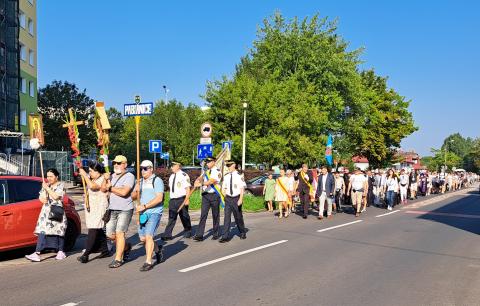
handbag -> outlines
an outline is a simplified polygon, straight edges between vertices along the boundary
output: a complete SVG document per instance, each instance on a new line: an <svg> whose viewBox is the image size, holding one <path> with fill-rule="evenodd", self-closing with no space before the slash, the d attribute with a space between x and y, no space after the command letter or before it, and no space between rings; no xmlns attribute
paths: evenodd
<svg viewBox="0 0 480 306"><path fill-rule="evenodd" d="M61 222L63 221L64 212L64 208L61 206L52 204L50 207L50 211L49 214L48 219L52 221Z"/></svg>
<svg viewBox="0 0 480 306"><path fill-rule="evenodd" d="M103 220L106 224L107 223L110 221L111 215L111 210L107 208L107 209L104 214L102 218L102 222ZM118 182L127 172L125 172L121 175L120 176L112 187L115 187Z"/></svg>
<svg viewBox="0 0 480 306"><path fill-rule="evenodd" d="M141 226L143 226L147 223L149 218L149 214L145 213L141 213L139 216L139 222Z"/></svg>
<svg viewBox="0 0 480 306"><path fill-rule="evenodd" d="M63 206L57 205L51 203L50 206L50 211L48 215L48 219L52 221L61 222L63 221L64 211L64 210ZM48 193L47 194L47 200L49 204L51 201L51 200Z"/></svg>

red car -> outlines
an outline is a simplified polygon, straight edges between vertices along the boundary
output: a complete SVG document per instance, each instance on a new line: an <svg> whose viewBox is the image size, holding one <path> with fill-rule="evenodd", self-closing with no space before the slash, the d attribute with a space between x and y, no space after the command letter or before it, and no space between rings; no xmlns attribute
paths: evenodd
<svg viewBox="0 0 480 306"><path fill-rule="evenodd" d="M42 205L38 198L41 187L42 179L37 177L17 176L0 176L0 251L3 251L32 246L36 245L37 237L33 234ZM65 238L65 251L71 250L74 246L77 238L81 231L81 223L79 215L76 211L74 202L65 194L63 202L68 222Z"/></svg>

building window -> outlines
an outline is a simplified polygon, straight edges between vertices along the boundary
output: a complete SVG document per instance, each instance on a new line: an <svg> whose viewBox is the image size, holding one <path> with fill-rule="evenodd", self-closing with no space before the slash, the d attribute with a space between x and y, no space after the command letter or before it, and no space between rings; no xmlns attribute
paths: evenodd
<svg viewBox="0 0 480 306"><path fill-rule="evenodd" d="M33 4L33 0L28 0L28 3L33 6L34 2Z"/></svg>
<svg viewBox="0 0 480 306"><path fill-rule="evenodd" d="M21 110L20 115L20 125L25 126L27 125L27 114L26 110Z"/></svg>
<svg viewBox="0 0 480 306"><path fill-rule="evenodd" d="M35 52L33 50L29 50L29 64L32 66L34 66Z"/></svg>
<svg viewBox="0 0 480 306"><path fill-rule="evenodd" d="M30 97L35 97L35 83L31 81L29 83L29 93Z"/></svg>
<svg viewBox="0 0 480 306"><path fill-rule="evenodd" d="M20 88L21 92L25 94L26 94L27 90L27 88L26 90L27 86L26 79L22 78L21 77Z"/></svg>
<svg viewBox="0 0 480 306"><path fill-rule="evenodd" d="M28 21L28 30L29 34L33 36L34 34L34 25L33 20L29 18Z"/></svg>
<svg viewBox="0 0 480 306"><path fill-rule="evenodd" d="M20 44L20 56L21 60L26 61L26 47L22 44Z"/></svg>
<svg viewBox="0 0 480 306"><path fill-rule="evenodd" d="M25 29L26 27L26 16L21 10L19 13L19 22L21 27Z"/></svg>

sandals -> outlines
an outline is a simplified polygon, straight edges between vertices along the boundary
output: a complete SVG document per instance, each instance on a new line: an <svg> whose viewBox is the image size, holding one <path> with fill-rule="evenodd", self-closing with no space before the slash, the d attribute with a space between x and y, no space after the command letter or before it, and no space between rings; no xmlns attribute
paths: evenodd
<svg viewBox="0 0 480 306"><path fill-rule="evenodd" d="M154 266L153 264L145 263L144 263L142 267L140 269L141 272L144 272L152 270Z"/></svg>
<svg viewBox="0 0 480 306"><path fill-rule="evenodd" d="M109 264L109 268L118 268L123 265L123 262L121 261L114 260Z"/></svg>

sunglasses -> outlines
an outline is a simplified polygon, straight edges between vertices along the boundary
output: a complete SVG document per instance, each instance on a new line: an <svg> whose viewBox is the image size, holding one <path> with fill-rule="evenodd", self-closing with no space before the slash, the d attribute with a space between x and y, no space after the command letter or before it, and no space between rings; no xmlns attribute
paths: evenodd
<svg viewBox="0 0 480 306"><path fill-rule="evenodd" d="M120 165L123 163L121 162L112 162L112 165Z"/></svg>
<svg viewBox="0 0 480 306"><path fill-rule="evenodd" d="M140 169L143 171L147 171L152 168L150 167L141 167Z"/></svg>

